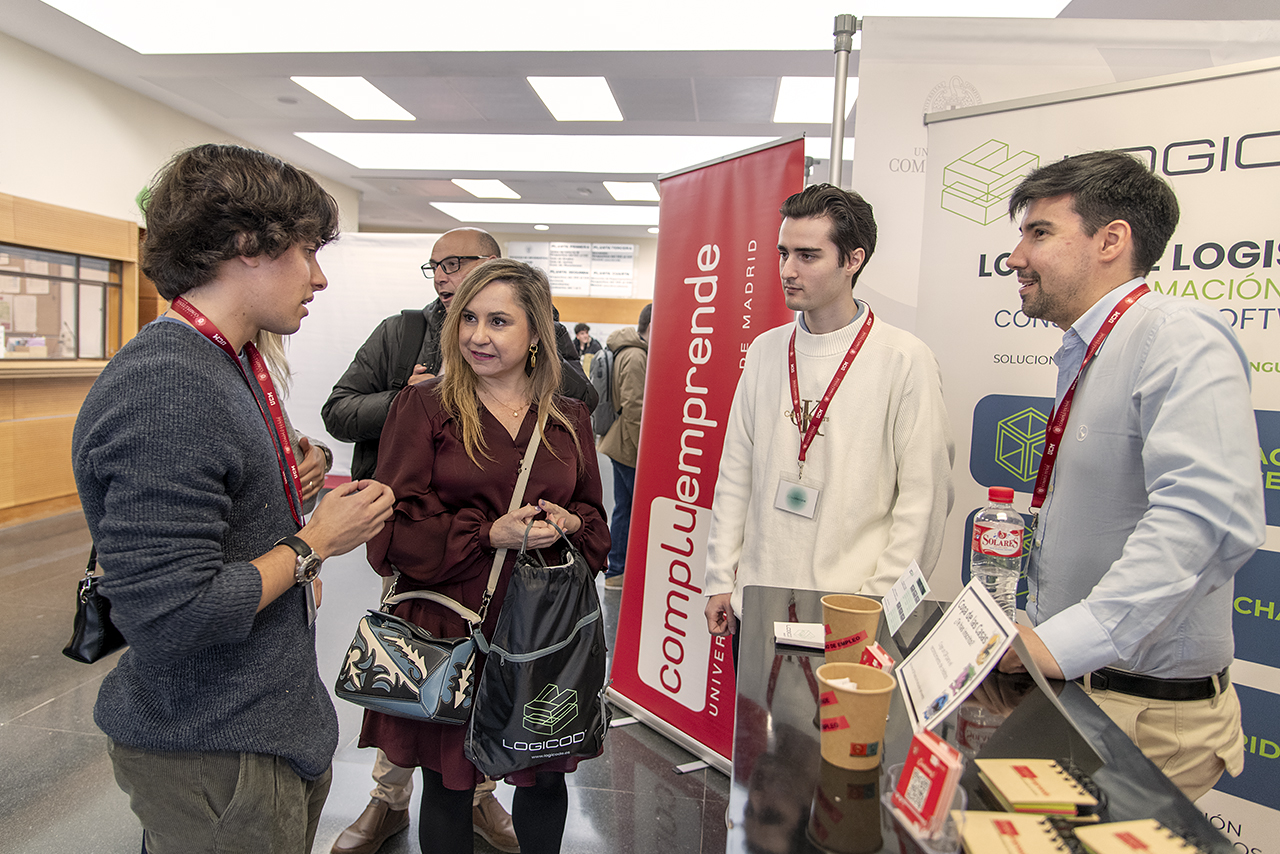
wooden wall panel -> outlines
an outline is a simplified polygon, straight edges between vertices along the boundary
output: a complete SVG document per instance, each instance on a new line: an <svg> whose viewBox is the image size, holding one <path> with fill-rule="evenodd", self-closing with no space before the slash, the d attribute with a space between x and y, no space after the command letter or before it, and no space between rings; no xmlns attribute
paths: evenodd
<svg viewBox="0 0 1280 854"><path fill-rule="evenodd" d="M0 241L15 243L14 236L15 228L13 208L14 204L14 197L4 194L0 194Z"/></svg>
<svg viewBox="0 0 1280 854"><path fill-rule="evenodd" d="M43 418L53 416L76 415L94 381L94 377L60 377L26 380L14 380L15 390L12 418L19 419Z"/></svg>
<svg viewBox="0 0 1280 854"><path fill-rule="evenodd" d="M13 473L16 483L14 488L20 493L22 503L29 503L76 493L71 462L71 440L75 419L74 414L62 417L12 422Z"/></svg>
<svg viewBox="0 0 1280 854"><path fill-rule="evenodd" d="M636 325L640 311L652 300L640 299L553 296L553 301L561 316L576 322L591 322Z"/></svg>
<svg viewBox="0 0 1280 854"><path fill-rule="evenodd" d="M15 380L0 379L0 422L11 421L14 417ZM0 471L5 470L0 467Z"/></svg>
<svg viewBox="0 0 1280 854"><path fill-rule="evenodd" d="M106 362L89 360L70 361L0 360L0 508L8 508L75 495L70 458L71 435L77 413L87 392ZM138 224L0 193L0 241L34 248L82 254L124 262L121 299L122 337L126 340L136 333L138 313Z"/></svg>
<svg viewBox="0 0 1280 854"><path fill-rule="evenodd" d="M168 308L168 303L159 294L153 282L138 269L136 273L138 293L138 329L155 319Z"/></svg>
<svg viewBox="0 0 1280 854"><path fill-rule="evenodd" d="M11 421L0 422L0 474L0 499L0 508L7 508L12 507L19 503L17 499L18 491L18 479L13 475L14 471L13 425Z"/></svg>
<svg viewBox="0 0 1280 854"><path fill-rule="evenodd" d="M28 246L90 255L98 257L130 261L137 261L137 227L135 223L14 197L13 202L14 233L13 242Z"/></svg>

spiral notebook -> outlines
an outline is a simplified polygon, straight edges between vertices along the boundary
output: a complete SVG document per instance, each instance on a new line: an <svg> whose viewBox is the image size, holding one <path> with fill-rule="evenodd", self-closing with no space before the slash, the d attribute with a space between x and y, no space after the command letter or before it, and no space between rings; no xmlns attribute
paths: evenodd
<svg viewBox="0 0 1280 854"><path fill-rule="evenodd" d="M1194 854L1202 849L1167 828L1155 819L1140 820L1108 823L1076 828L1075 835L1083 845L1087 854L1134 854L1138 852L1145 854Z"/></svg>
<svg viewBox="0 0 1280 854"><path fill-rule="evenodd" d="M1090 812L1099 801L1053 759L975 759L980 777L1004 808L1012 812L1049 814L1071 816Z"/></svg>
<svg viewBox="0 0 1280 854"><path fill-rule="evenodd" d="M970 854L1086 854L1078 842L1068 831L1066 836L1060 834L1054 827L1047 816L1003 812L953 811L952 815L961 832L964 851Z"/></svg>

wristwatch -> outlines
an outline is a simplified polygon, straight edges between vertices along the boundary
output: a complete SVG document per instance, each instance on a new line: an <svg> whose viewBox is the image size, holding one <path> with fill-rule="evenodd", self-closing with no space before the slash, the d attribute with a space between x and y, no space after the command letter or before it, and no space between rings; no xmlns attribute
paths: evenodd
<svg viewBox="0 0 1280 854"><path fill-rule="evenodd" d="M294 550L297 554L295 566L295 584L300 585L311 583L319 574L323 558L318 555L301 539L293 534L276 541L275 546L286 546Z"/></svg>

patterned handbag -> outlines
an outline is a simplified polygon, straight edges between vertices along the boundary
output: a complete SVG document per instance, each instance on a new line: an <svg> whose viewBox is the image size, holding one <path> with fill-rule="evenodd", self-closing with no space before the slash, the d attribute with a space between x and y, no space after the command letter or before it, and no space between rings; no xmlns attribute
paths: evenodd
<svg viewBox="0 0 1280 854"><path fill-rule="evenodd" d="M382 610L371 610L360 620L335 686L337 696L368 709L399 717L463 725L469 718L473 701L476 639L483 621L483 613L474 612L443 596L425 591L414 591L385 599ZM437 638L425 630L389 612L393 605L411 598L428 598L452 608L467 620L471 634L467 637ZM490 595L497 572L491 572Z"/></svg>
<svg viewBox="0 0 1280 854"><path fill-rule="evenodd" d="M335 695L365 708L399 717L453 724L465 724L471 713L475 683L475 657L478 645L484 643L481 628L508 550L504 547L495 553L480 611L473 611L448 597L430 590L417 590L386 597L380 610L370 610L360 621L335 684ZM449 608L467 620L469 632L467 637L437 638L409 621L389 613L395 604L412 598L427 599ZM508 513L520 507L534 458L541 439L544 420L542 416L524 456Z"/></svg>

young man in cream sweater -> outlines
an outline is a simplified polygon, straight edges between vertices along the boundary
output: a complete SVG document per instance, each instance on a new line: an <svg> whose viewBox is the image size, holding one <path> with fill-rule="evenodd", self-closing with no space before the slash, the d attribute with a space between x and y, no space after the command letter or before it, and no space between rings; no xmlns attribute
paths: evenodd
<svg viewBox="0 0 1280 854"><path fill-rule="evenodd" d="M781 283L787 306L798 313L795 322L765 332L751 344L731 408L713 503L705 587L708 630L717 635L735 633L745 584L755 584L884 595L914 559L928 575L939 557L945 520L954 496L951 475L954 447L942 395L939 367L933 353L917 338L874 317L870 305L853 297L854 284L875 247L876 228L870 205L857 194L821 183L792 196L783 204L778 246Z"/></svg>

